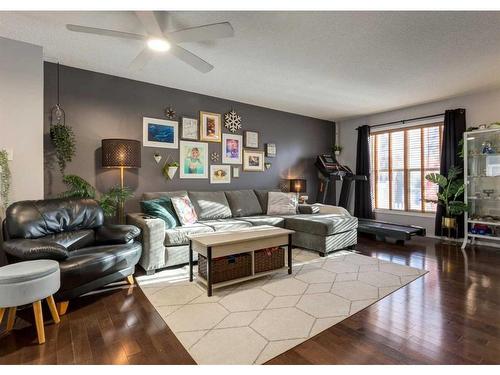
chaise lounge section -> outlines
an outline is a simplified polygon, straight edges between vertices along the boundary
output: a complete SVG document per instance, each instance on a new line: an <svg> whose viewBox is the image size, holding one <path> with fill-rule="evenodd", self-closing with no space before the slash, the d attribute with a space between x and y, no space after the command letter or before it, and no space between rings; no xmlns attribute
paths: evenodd
<svg viewBox="0 0 500 375"><path fill-rule="evenodd" d="M316 251L323 256L330 252L351 247L357 244L357 218L350 215L347 210L338 207L315 205L299 205L297 214L291 215L267 215L268 190L232 190L234 191L200 192L180 191L145 193L142 200L146 201L166 197L175 197L188 196L192 203L198 216L198 222L188 225L181 225L167 230L163 220L143 213L132 213L127 215L127 223L141 228L141 238L143 249L139 264L150 274L161 268L185 264L189 261L189 244L188 235L193 234L235 230L257 226L268 225L295 230L292 240L294 246Z"/></svg>

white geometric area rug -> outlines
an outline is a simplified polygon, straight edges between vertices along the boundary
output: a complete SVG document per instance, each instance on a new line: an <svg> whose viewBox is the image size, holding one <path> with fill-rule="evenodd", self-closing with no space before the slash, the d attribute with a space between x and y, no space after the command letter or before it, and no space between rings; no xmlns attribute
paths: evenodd
<svg viewBox="0 0 500 375"><path fill-rule="evenodd" d="M303 250L293 249L293 274L289 276L285 270L273 275L215 290L212 297L207 297L205 287L197 282L188 282L188 266L159 272L152 276L137 277L139 285L147 297L182 344L198 364L261 364L284 352L372 304L423 275L426 271L346 251L337 252L325 257L319 257L316 253Z"/></svg>

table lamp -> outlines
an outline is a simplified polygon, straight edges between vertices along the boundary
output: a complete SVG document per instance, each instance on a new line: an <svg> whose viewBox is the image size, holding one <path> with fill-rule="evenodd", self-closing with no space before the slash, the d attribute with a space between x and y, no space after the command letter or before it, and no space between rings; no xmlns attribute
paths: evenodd
<svg viewBox="0 0 500 375"><path fill-rule="evenodd" d="M297 194L299 203L303 203L307 200L307 196L300 196L300 193L305 193L307 190L307 184L305 179L291 179L290 182L290 192L298 193Z"/></svg>
<svg viewBox="0 0 500 375"><path fill-rule="evenodd" d="M141 168L141 142L136 140L122 139L102 139L102 168L120 168L120 187L124 189L124 168ZM122 224L124 217L123 202L119 202L119 220Z"/></svg>

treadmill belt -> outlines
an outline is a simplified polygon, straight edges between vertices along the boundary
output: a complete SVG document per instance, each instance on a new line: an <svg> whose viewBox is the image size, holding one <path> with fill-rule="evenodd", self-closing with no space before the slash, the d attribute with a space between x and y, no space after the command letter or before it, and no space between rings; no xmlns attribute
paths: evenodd
<svg viewBox="0 0 500 375"><path fill-rule="evenodd" d="M416 226L398 224L380 221L365 219L359 219L358 224L358 232L374 234L382 238L386 237L390 237L394 238L398 240L409 240L412 236L416 235L425 236L425 228L420 227Z"/></svg>

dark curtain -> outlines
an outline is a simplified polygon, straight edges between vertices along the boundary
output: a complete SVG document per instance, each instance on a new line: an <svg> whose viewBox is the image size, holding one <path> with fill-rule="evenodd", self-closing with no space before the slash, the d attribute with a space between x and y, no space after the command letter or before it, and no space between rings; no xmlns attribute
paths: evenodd
<svg viewBox="0 0 500 375"><path fill-rule="evenodd" d="M370 183L370 163L369 146L370 128L367 124L358 128L357 150L356 167L356 175L363 175L367 177L367 181L362 181L356 180L355 185L355 199L354 216L361 218L373 219L374 217L372 206Z"/></svg>
<svg viewBox="0 0 500 375"><path fill-rule="evenodd" d="M463 168L463 160L458 156L459 150L459 143L462 138L466 128L466 124L465 109L445 110L443 137L441 149L440 174L447 176L450 167L455 166ZM442 222L442 218L445 211L443 207L438 205L436 214L435 225L435 236L441 236ZM458 237L462 238L464 234L464 223L463 214L457 218L458 228Z"/></svg>

